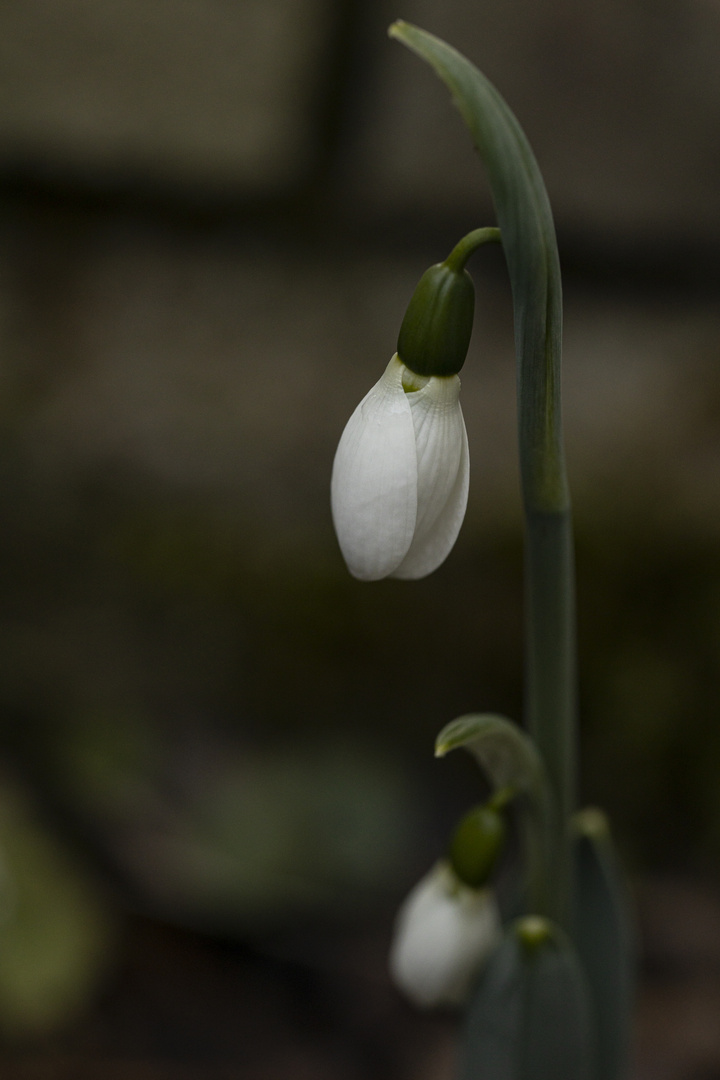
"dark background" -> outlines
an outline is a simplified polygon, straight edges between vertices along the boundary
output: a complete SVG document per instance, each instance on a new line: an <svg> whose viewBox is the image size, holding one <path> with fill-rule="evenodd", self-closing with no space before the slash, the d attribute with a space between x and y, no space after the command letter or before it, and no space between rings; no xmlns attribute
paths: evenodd
<svg viewBox="0 0 720 1080"><path fill-rule="evenodd" d="M0 740L0 1055L4 1077L50 1077L449 1078L455 1021L417 1016L390 987L384 961L397 902L440 853L456 816L483 792L470 758L433 762L433 737L450 718L477 709L521 717L522 540L516 468L511 308L501 252L475 255L476 326L462 385L472 462L469 514L454 552L435 576L418 583L359 584L346 575L331 528L328 491L333 452L346 418L386 365L414 282L468 230L494 221L483 174L444 88L384 32L398 15L443 36L477 62L515 109L538 155L556 215L566 292L565 413L578 549L583 798L610 811L638 911L642 959L635 1077L708 1080L720 1076L720 199L720 9L708 0L487 0L411 0L399 11L378 0L26 0L0 7Z"/></svg>

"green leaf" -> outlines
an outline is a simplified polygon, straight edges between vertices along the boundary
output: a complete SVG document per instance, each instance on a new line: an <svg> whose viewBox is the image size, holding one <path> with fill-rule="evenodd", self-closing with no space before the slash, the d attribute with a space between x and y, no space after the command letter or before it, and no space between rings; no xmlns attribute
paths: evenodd
<svg viewBox="0 0 720 1080"><path fill-rule="evenodd" d="M36 819L21 792L2 778L0 782L0 1030L4 1037L12 1039L50 1033L75 1019L83 1011L115 956L116 928L112 917L95 888L77 864Z"/></svg>
<svg viewBox="0 0 720 1080"><path fill-rule="evenodd" d="M627 1066L634 987L634 944L625 891L619 872L605 815L600 810L588 809L576 815L573 821L574 891L574 940L589 983L596 1016L598 1039L598 1080L619 1080Z"/></svg>
<svg viewBox="0 0 720 1080"><path fill-rule="evenodd" d="M520 798L528 872L528 891L533 909L544 913L547 909L549 885L548 876L557 854L553 849L555 813L543 763L533 743L516 724L502 716L494 714L467 714L448 724L437 737L435 753L438 758L457 748L463 747L474 756L486 775L494 791L509 790Z"/></svg>
<svg viewBox="0 0 720 1080"><path fill-rule="evenodd" d="M521 403L520 432L521 462L528 483L526 495L537 510L556 511L565 507L568 501L561 440L559 371L562 327L562 294L558 250L549 199L537 162L519 123L497 90L469 60L443 41L413 25L398 20L388 32L430 64L449 89L485 165L493 197L513 292L516 346L521 382L518 389Z"/></svg>
<svg viewBox="0 0 720 1080"><path fill-rule="evenodd" d="M463 747L473 754L487 775L494 789L510 788L529 795L533 798L542 798L545 786L544 768L536 749L531 741L516 724L501 715L493 714L466 714L445 726L436 739L435 756L440 757L459 747Z"/></svg>
<svg viewBox="0 0 720 1080"><path fill-rule="evenodd" d="M465 1047L459 1070L460 1080L589 1080L593 1075L594 1042L586 983L576 953L566 936L551 922L532 916L520 920L511 927L504 941L491 958L468 1010Z"/></svg>

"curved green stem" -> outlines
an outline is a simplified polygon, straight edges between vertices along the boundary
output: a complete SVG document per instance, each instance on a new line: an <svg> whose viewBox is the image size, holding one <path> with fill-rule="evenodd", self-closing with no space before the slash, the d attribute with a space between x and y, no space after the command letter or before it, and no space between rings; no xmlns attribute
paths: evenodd
<svg viewBox="0 0 720 1080"><path fill-rule="evenodd" d="M498 227L483 227L472 231L459 241L445 260L443 264L456 272L461 272L464 268L469 257L482 245L492 242L501 242L501 233Z"/></svg>

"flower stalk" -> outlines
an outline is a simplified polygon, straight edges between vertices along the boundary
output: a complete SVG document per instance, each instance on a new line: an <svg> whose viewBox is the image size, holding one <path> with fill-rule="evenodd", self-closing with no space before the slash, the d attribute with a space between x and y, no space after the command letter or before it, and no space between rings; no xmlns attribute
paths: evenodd
<svg viewBox="0 0 720 1080"><path fill-rule="evenodd" d="M483 227L474 230L464 236L455 246L449 256L445 259L444 264L456 272L460 272L465 269L466 264L471 255L481 246L487 243L501 242L501 233L498 227Z"/></svg>

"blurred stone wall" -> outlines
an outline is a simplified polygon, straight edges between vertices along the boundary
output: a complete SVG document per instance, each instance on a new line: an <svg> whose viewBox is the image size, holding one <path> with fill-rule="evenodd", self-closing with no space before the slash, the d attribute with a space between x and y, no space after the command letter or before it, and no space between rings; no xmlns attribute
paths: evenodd
<svg viewBox="0 0 720 1080"><path fill-rule="evenodd" d="M4 88L0 111L0 160L6 170L21 167L110 182L181 184L267 196L303 182L323 141L322 123L333 108L344 154L337 163L335 199L352 197L353 213L476 212L479 178L466 136L432 77L385 38L385 27L398 13L383 0L362 4L349 0L156 0L152 3L29 0L4 6L0 14L0 62ZM716 62L720 13L711 0L590 0L585 4L455 0L408 0L401 16L459 45L494 80L522 120L542 165L561 226L598 233L634 231L705 238L718 232L720 73Z"/></svg>
<svg viewBox="0 0 720 1080"><path fill-rule="evenodd" d="M401 16L456 44L497 85L523 124L541 165L560 228L592 235L622 238L629 232L645 239L718 238L720 166L716 133L720 124L720 70L716 62L720 32L720 12L716 4L702 0L591 0L580 5L560 0L539 4L524 0L490 0L486 2L409 0ZM432 75L419 75L416 61L384 48L372 93L375 115L357 160L358 187L375 204L397 214L411 199L426 212L461 205L472 213L479 187L477 166L445 95L437 93Z"/></svg>
<svg viewBox="0 0 720 1080"><path fill-rule="evenodd" d="M5 5L0 15L0 54L4 91L0 115L0 160L10 168L16 163L66 176L79 174L112 184L123 178L134 182L272 192L302 180L315 144L311 111L331 15L330 0L242 0L238 3L200 0L119 0L97 3L32 1Z"/></svg>

